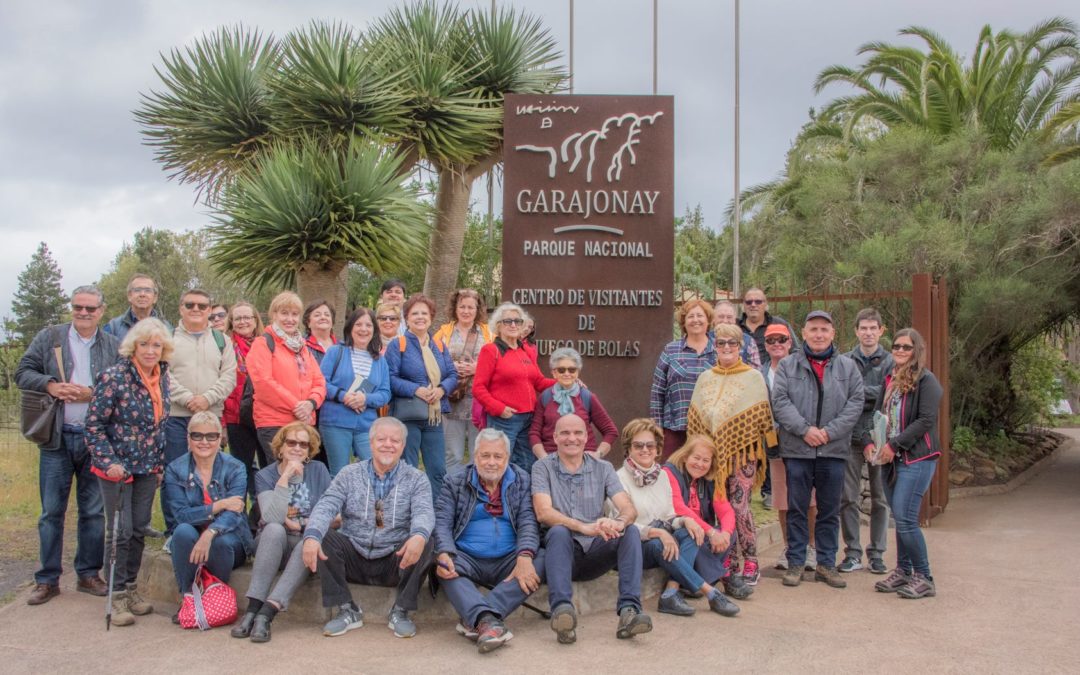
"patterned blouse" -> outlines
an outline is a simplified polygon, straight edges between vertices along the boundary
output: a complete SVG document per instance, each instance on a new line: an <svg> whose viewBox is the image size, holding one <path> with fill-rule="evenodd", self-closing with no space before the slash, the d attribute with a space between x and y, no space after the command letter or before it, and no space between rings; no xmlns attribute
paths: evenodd
<svg viewBox="0 0 1080 675"><path fill-rule="evenodd" d="M715 365L717 357L711 334L705 348L700 355L686 345L686 337L668 343L662 352L654 371L650 397L650 417L664 428L676 431L685 431L687 424L687 415L696 382L700 374Z"/></svg>

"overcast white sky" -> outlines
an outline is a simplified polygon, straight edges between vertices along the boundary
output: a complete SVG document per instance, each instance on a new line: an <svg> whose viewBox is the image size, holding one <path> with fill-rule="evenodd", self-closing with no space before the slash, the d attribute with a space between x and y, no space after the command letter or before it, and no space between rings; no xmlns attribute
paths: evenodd
<svg viewBox="0 0 1080 675"><path fill-rule="evenodd" d="M338 19L360 28L398 2L379 0L189 0L184 2L49 0L1 0L0 15L0 316L8 314L18 275L41 240L48 242L64 274L64 291L99 278L124 242L145 225L181 230L200 228L210 221L205 208L195 203L192 189L169 181L142 142L132 114L141 93L159 85L153 69L161 52L188 44L201 33L240 22L280 36L312 19ZM815 98L810 85L820 69L835 63L856 64L855 48L869 40L897 40L896 31L907 24L926 25L944 36L961 53L968 54L982 24L1023 30L1055 14L1080 21L1076 0L911 0L889 3L860 0L746 0L741 4L742 72L742 186L769 180L782 170L785 153L810 108L843 92L832 89ZM660 0L659 94L674 94L676 115L676 214L701 203L707 222L716 225L733 194L733 0ZM652 0L577 0L575 7L575 94L650 94L652 83ZM569 34L568 0L506 2L540 15L566 53ZM491 2L462 2L489 8Z"/></svg>

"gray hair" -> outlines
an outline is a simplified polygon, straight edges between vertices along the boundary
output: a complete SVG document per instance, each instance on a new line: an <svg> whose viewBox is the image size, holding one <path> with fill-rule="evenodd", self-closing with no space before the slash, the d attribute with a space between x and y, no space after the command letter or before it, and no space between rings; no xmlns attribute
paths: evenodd
<svg viewBox="0 0 1080 675"><path fill-rule="evenodd" d="M579 370L582 368L582 359L578 351L569 347L563 347L557 349L551 354L549 362L550 368L553 370L558 362L562 360L571 360Z"/></svg>
<svg viewBox="0 0 1080 675"><path fill-rule="evenodd" d="M737 315L738 311L736 305L729 300L718 300L714 305L714 310L718 309L722 306L726 306L731 308Z"/></svg>
<svg viewBox="0 0 1080 675"><path fill-rule="evenodd" d="M71 301L74 301L74 296L81 294L90 294L96 296L100 304L105 305L105 299L101 290L95 285L83 285L76 288L71 295Z"/></svg>
<svg viewBox="0 0 1080 675"><path fill-rule="evenodd" d="M403 441L407 436L407 428L405 424L396 418L391 416L376 418L369 428L369 442L373 440L378 429L384 426L391 425L398 429L402 436Z"/></svg>
<svg viewBox="0 0 1080 675"><path fill-rule="evenodd" d="M482 442L500 442L509 456L511 450L509 438L503 431L495 428L488 427L478 432L473 447L474 454Z"/></svg>
<svg viewBox="0 0 1080 675"><path fill-rule="evenodd" d="M520 318L526 319L528 315L522 307L512 302L504 302L494 309L490 317L489 322L489 329L493 335L498 336L498 327L505 314L509 312L514 312L518 313Z"/></svg>
<svg viewBox="0 0 1080 675"><path fill-rule="evenodd" d="M210 426L215 428L218 433L221 433L222 427L219 416L212 413L208 410L203 410L192 415L188 423L188 428L196 426Z"/></svg>

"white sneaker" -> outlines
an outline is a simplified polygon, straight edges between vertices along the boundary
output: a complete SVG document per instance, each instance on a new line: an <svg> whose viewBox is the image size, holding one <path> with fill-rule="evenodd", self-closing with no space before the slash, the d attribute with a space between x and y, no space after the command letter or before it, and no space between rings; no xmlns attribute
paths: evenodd
<svg viewBox="0 0 1080 675"><path fill-rule="evenodd" d="M167 554L171 554L171 544L172 536L168 536L170 537L166 538L162 546L162 550Z"/></svg>
<svg viewBox="0 0 1080 675"><path fill-rule="evenodd" d="M787 548L785 548L780 555L774 567L778 570L787 570L789 566L787 558Z"/></svg>
<svg viewBox="0 0 1080 675"><path fill-rule="evenodd" d="M807 571L815 571L817 568L816 551L813 546L808 546L806 559L804 569Z"/></svg>

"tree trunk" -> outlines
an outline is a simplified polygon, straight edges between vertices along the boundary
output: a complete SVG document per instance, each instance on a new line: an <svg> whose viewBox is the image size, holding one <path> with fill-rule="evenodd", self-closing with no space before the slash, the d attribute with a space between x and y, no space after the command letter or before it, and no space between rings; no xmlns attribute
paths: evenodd
<svg viewBox="0 0 1080 675"><path fill-rule="evenodd" d="M436 325L446 320L449 314L447 303L456 286L468 215L471 186L474 180L474 174L450 167L441 169L439 173L439 183L436 201L436 220L430 247L431 255L424 282L424 294L435 302L437 309ZM488 299L489 304L496 299Z"/></svg>
<svg viewBox="0 0 1080 675"><path fill-rule="evenodd" d="M296 275L298 293L305 304L321 299L326 301L334 308L335 318L333 331L335 336L340 336L348 309L347 304L347 293L348 263L343 260L334 260L324 263L310 261L301 266Z"/></svg>

